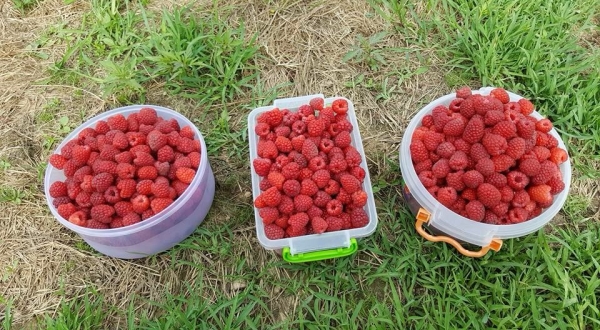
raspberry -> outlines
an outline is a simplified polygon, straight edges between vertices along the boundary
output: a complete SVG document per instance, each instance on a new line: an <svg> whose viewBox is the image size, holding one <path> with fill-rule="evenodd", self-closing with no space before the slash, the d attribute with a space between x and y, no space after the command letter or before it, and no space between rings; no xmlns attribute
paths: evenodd
<svg viewBox="0 0 600 330"><path fill-rule="evenodd" d="M500 155L494 156L492 157L492 161L494 164L494 170L497 172L504 172L508 170L516 164L516 161L512 158L506 154L502 154Z"/></svg>
<svg viewBox="0 0 600 330"><path fill-rule="evenodd" d="M459 113L461 108L461 105L464 100L465 99L459 98L455 98L455 99L451 101L450 105L448 106L451 111L457 113Z"/></svg>
<svg viewBox="0 0 600 330"><path fill-rule="evenodd" d="M343 115L347 113L348 109L348 104L346 100L342 99L337 99L335 100L334 100L331 107L334 112L339 115Z"/></svg>
<svg viewBox="0 0 600 330"><path fill-rule="evenodd" d="M311 226L314 233L319 234L323 233L327 231L328 225L327 221L320 217L313 217L311 221Z"/></svg>
<svg viewBox="0 0 600 330"><path fill-rule="evenodd" d="M462 139L467 142L471 144L475 143L480 141L484 134L484 130L485 126L484 122L481 116L475 114L469 121L465 127L464 132L462 135Z"/></svg>
<svg viewBox="0 0 600 330"><path fill-rule="evenodd" d="M155 197L164 198L169 197L170 194L169 189L170 188L168 180L163 178L165 180L161 180L160 181L161 177L159 177L152 183L151 188L151 192Z"/></svg>
<svg viewBox="0 0 600 330"><path fill-rule="evenodd" d="M131 199L132 208L135 213L141 214L150 208L150 201L146 195L141 195L141 194Z"/></svg>
<svg viewBox="0 0 600 330"><path fill-rule="evenodd" d="M302 168L298 177L298 181L300 181L301 182L303 180L312 178L313 173L309 168L305 167L306 168ZM302 154L301 156L300 154L299 156L303 158Z"/></svg>
<svg viewBox="0 0 600 330"><path fill-rule="evenodd" d="M133 165L125 163L119 163L116 168L116 170L118 178L123 179L130 179L134 178L136 169Z"/></svg>
<svg viewBox="0 0 600 330"><path fill-rule="evenodd" d="M280 204L277 208L281 214L288 215L289 215L295 212L295 208L293 198L286 195L282 195L281 198Z"/></svg>
<svg viewBox="0 0 600 330"><path fill-rule="evenodd" d="M527 191L530 197L530 199L540 204L551 204L553 199L551 192L551 187L548 185L542 184L544 185L538 185L532 186L527 189Z"/></svg>
<svg viewBox="0 0 600 330"><path fill-rule="evenodd" d="M106 201L104 197L104 194L99 192L93 192L90 197L90 201L93 206L98 205L106 203Z"/></svg>
<svg viewBox="0 0 600 330"><path fill-rule="evenodd" d="M307 214L303 212L299 212L289 217L288 223L290 227L302 228L306 226L309 222L309 218Z"/></svg>
<svg viewBox="0 0 600 330"><path fill-rule="evenodd" d="M150 202L150 206L155 215L156 214L157 214L161 212L161 211L165 209L172 204L173 200L169 198L155 198Z"/></svg>
<svg viewBox="0 0 600 330"><path fill-rule="evenodd" d="M64 166L67 161L67 159L61 155L57 154L52 154L49 158L49 163L54 167L59 170L63 170Z"/></svg>
<svg viewBox="0 0 600 330"><path fill-rule="evenodd" d="M113 207L117 216L122 217L133 211L133 207L131 203L126 201L121 201L116 203Z"/></svg>
<svg viewBox="0 0 600 330"><path fill-rule="evenodd" d="M498 123L493 127L492 132L493 133L501 136L507 139L514 137L517 135L517 130L516 126L514 122L507 120L505 120Z"/></svg>
<svg viewBox="0 0 600 330"><path fill-rule="evenodd" d="M134 212L131 212L122 217L122 222L123 226L128 226L133 225L142 221L140 215Z"/></svg>
<svg viewBox="0 0 600 330"><path fill-rule="evenodd" d="M520 171L526 175L530 177L537 175L540 171L541 165L537 158L528 158L520 161L519 168Z"/></svg>
<svg viewBox="0 0 600 330"><path fill-rule="evenodd" d="M508 219L510 223L515 224L523 222L527 220L529 216L528 212L522 208L514 208L508 211Z"/></svg>
<svg viewBox="0 0 600 330"><path fill-rule="evenodd" d="M539 146L535 146L532 150L533 154L537 157L538 161L541 163L549 158L551 155L550 151L545 147Z"/></svg>
<svg viewBox="0 0 600 330"><path fill-rule="evenodd" d="M555 195L563 191L565 187L565 185L562 179L558 177L555 176L546 183L551 187L551 189L550 194Z"/></svg>
<svg viewBox="0 0 600 330"><path fill-rule="evenodd" d="M351 137L349 132L344 130L344 131L339 132L333 139L334 145L342 149L347 147L350 146L351 142Z"/></svg>
<svg viewBox="0 0 600 330"><path fill-rule="evenodd" d="M472 94L470 87L466 86L462 86L462 87L456 90L456 98L461 98L465 99L469 98Z"/></svg>
<svg viewBox="0 0 600 330"><path fill-rule="evenodd" d="M107 123L111 130L117 130L122 132L126 132L128 128L128 123L126 118L121 114L117 114L112 116L107 119Z"/></svg>
<svg viewBox="0 0 600 330"><path fill-rule="evenodd" d="M296 180L291 179L293 180L288 180L283 183L282 189L285 194L290 197L294 197L300 194L301 188L301 184Z"/></svg>
<svg viewBox="0 0 600 330"><path fill-rule="evenodd" d="M480 143L476 143L471 146L469 153L470 156L473 161L476 162L480 161L481 159L490 158L490 156L487 151L485 147Z"/></svg>
<svg viewBox="0 0 600 330"><path fill-rule="evenodd" d="M523 155L525 152L526 146L526 142L523 138L519 137L515 137L508 142L507 148L505 152L505 154L509 156L513 159L520 159Z"/></svg>
<svg viewBox="0 0 600 330"><path fill-rule="evenodd" d="M300 194L311 196L315 195L319 189L319 188L313 180L309 179L304 179L301 183Z"/></svg>
<svg viewBox="0 0 600 330"><path fill-rule="evenodd" d="M119 192L119 196L122 198L130 198L136 191L136 181L132 179L123 179L118 182L116 186Z"/></svg>
<svg viewBox="0 0 600 330"><path fill-rule="evenodd" d="M512 188L508 186L504 186L500 188L499 189L499 190L501 194L501 202L506 203L507 203L511 202L514 196L514 192Z"/></svg>
<svg viewBox="0 0 600 330"><path fill-rule="evenodd" d="M482 174L484 177L493 174L495 171L495 167L494 163L491 159L487 158L482 158L477 162L475 166L475 170Z"/></svg>
<svg viewBox="0 0 600 330"><path fill-rule="evenodd" d="M485 125L490 126L494 126L501 122L505 120L505 116L503 112L501 111L490 111L486 113L484 117L484 121Z"/></svg>
<svg viewBox="0 0 600 330"><path fill-rule="evenodd" d="M325 192L320 190L316 193L314 197L313 204L318 207L325 208L329 202L330 201L332 200L331 196L326 193ZM349 194L348 197L350 198Z"/></svg>
<svg viewBox="0 0 600 330"><path fill-rule="evenodd" d="M510 98L508 93L507 92L507 91L502 88L495 88L490 92L490 96L491 96L497 99L503 103L504 104L506 104L510 102Z"/></svg>
<svg viewBox="0 0 600 330"><path fill-rule="evenodd" d="M360 183L357 178L351 175L346 174L348 175L345 175L341 176L340 181L341 186L343 187L345 191L351 194L361 189ZM324 187L319 187L321 188L325 187L323 186Z"/></svg>
<svg viewBox="0 0 600 330"><path fill-rule="evenodd" d="M112 185L113 181L113 177L111 174L107 173L100 173L96 175L95 175L92 180L92 186L96 191L100 192L104 192Z"/></svg>
<svg viewBox="0 0 600 330"><path fill-rule="evenodd" d="M447 107L443 105L438 105L440 106L437 106L433 109L431 114L433 118L434 124L435 127L437 131L442 131L444 126L451 120L450 114L451 112ZM465 103L464 101L463 104Z"/></svg>
<svg viewBox="0 0 600 330"><path fill-rule="evenodd" d="M344 224L343 220L339 217L333 216L328 216L325 221L327 222L327 230L328 232L337 231L341 230L343 228Z"/></svg>
<svg viewBox="0 0 600 330"><path fill-rule="evenodd" d="M284 153L288 153L293 150L293 147L291 141L287 138L283 136L278 136L275 141L276 146L279 151Z"/></svg>
<svg viewBox="0 0 600 330"><path fill-rule="evenodd" d="M457 198L457 193L455 189L451 187L442 187L437 191L437 195L436 197L439 202L445 206L449 208L453 205Z"/></svg>
<svg viewBox="0 0 600 330"><path fill-rule="evenodd" d="M512 111L520 113L520 105L516 102L509 102L505 104L504 105L504 111Z"/></svg>
<svg viewBox="0 0 600 330"><path fill-rule="evenodd" d="M52 203L55 208L59 208L57 207L63 204L66 204L71 203L71 199L67 196L63 196L63 197L54 198Z"/></svg>
<svg viewBox="0 0 600 330"><path fill-rule="evenodd" d="M63 182L59 181L54 181L51 185L49 189L49 193L52 198L56 198L66 196L68 195L67 185Z"/></svg>
<svg viewBox="0 0 600 330"><path fill-rule="evenodd" d="M326 208L327 214L333 216L337 216L341 214L343 210L343 205L339 200L333 199L326 204Z"/></svg>
<svg viewBox="0 0 600 330"><path fill-rule="evenodd" d="M502 218L506 216L509 210L510 205L507 203L502 203L502 202L491 208L490 209L495 215L499 217L499 219L502 224Z"/></svg>
<svg viewBox="0 0 600 330"><path fill-rule="evenodd" d="M493 207L497 205L501 202L501 193L496 187L491 184L487 183L482 183L484 184L479 185L477 189L477 199L487 207Z"/></svg>
<svg viewBox="0 0 600 330"><path fill-rule="evenodd" d="M414 163L418 163L429 159L429 155L428 150L425 146L423 142L419 140L412 140L410 146L410 152L412 160Z"/></svg>
<svg viewBox="0 0 600 330"><path fill-rule="evenodd" d="M487 133L483 136L482 143L486 150L491 156L495 156L504 153L508 146L507 142L505 138L499 135L491 133Z"/></svg>
<svg viewBox="0 0 600 330"><path fill-rule="evenodd" d="M462 151L456 151L453 156L449 159L448 164L451 169L456 171L463 170L468 167L469 161L468 157L466 153Z"/></svg>
<svg viewBox="0 0 600 330"><path fill-rule="evenodd" d="M462 139L460 138L456 140L455 140L454 144L457 150L457 151L461 151L465 153L465 154L470 152L471 145Z"/></svg>
<svg viewBox="0 0 600 330"><path fill-rule="evenodd" d="M427 159L426 161L420 162L415 165L414 164L415 171L417 174L417 175L424 171L431 171L432 169L432 161L429 159Z"/></svg>
<svg viewBox="0 0 600 330"><path fill-rule="evenodd" d="M193 181L194 177L195 177L196 171L190 168L183 167L176 169L176 175L177 179L184 183L189 184Z"/></svg>
<svg viewBox="0 0 600 330"><path fill-rule="evenodd" d="M129 147L129 141L125 134L125 133L118 131L115 135L113 139L112 145L116 148L120 150L123 150Z"/></svg>
<svg viewBox="0 0 600 330"><path fill-rule="evenodd" d="M260 195L259 196L265 204L267 206L275 207L280 203L281 199L281 194L277 188L278 187L271 187L265 191Z"/></svg>
<svg viewBox="0 0 600 330"><path fill-rule="evenodd" d="M108 187L104 193L104 197L107 203L112 204L114 204L120 201L121 201L121 199L119 191L117 187L113 185L113 186Z"/></svg>
<svg viewBox="0 0 600 330"><path fill-rule="evenodd" d="M309 169L313 171L313 172L321 169L325 169L327 165L323 158L324 157L318 156L310 160L308 165ZM298 167L298 173L300 170L298 165Z"/></svg>
<svg viewBox="0 0 600 330"><path fill-rule="evenodd" d="M530 201L530 197L528 192L524 190L516 190L513 197L511 203L513 207L526 207L526 206Z"/></svg>
<svg viewBox="0 0 600 330"><path fill-rule="evenodd" d="M424 136L423 141L424 144L428 151L435 151L440 143L444 141L444 135L439 133L433 132L430 133Z"/></svg>
<svg viewBox="0 0 600 330"><path fill-rule="evenodd" d="M137 174L138 179L142 180L146 179L153 180L158 176L158 172L156 168L153 166L143 166L138 169Z"/></svg>
<svg viewBox="0 0 600 330"><path fill-rule="evenodd" d="M475 115L476 112L473 105L473 100L470 98L466 98L468 99L464 99L460 104L460 107L459 111L462 116L468 119Z"/></svg>
<svg viewBox="0 0 600 330"><path fill-rule="evenodd" d="M266 123L272 127L276 127L282 123L283 119L283 112L278 108L273 108L272 110L265 112L260 116L264 118L264 119Z"/></svg>
<svg viewBox="0 0 600 330"><path fill-rule="evenodd" d="M72 149L72 156L71 160L78 166L81 166L87 163L88 160L92 151L90 147L86 145L83 146L79 145L75 145Z"/></svg>
<svg viewBox="0 0 600 330"><path fill-rule="evenodd" d="M69 219L69 218L73 213L77 212L77 210L76 206L71 203L64 203L66 204L62 204L57 207L57 211L61 217L65 219Z"/></svg>
<svg viewBox="0 0 600 330"><path fill-rule="evenodd" d="M156 123L158 116L156 110L152 108L145 107L145 108L140 109L140 110L137 114L137 119L140 124L150 125L154 125Z"/></svg>
<svg viewBox="0 0 600 330"><path fill-rule="evenodd" d="M369 222L369 218L366 212L361 208L354 208L350 214L352 226L352 228L360 228L366 226Z"/></svg>
<svg viewBox="0 0 600 330"><path fill-rule="evenodd" d="M97 221L92 219L93 220L87 220L86 225L87 228L94 229L106 229L110 228L108 224Z"/></svg>
<svg viewBox="0 0 600 330"><path fill-rule="evenodd" d="M443 143L439 144L436 150L437 155L438 155L443 158L449 159L454 153L456 149L452 143L448 142L441 142Z"/></svg>
<svg viewBox="0 0 600 330"><path fill-rule="evenodd" d="M259 211L259 215L262 219L263 223L266 225L274 223L279 217L279 212L277 208L269 207L264 207L266 208L261 208Z"/></svg>
<svg viewBox="0 0 600 330"><path fill-rule="evenodd" d="M301 152L304 157L309 161L313 158L317 156L319 152L318 148L312 140L308 139L306 139L303 143L302 149Z"/></svg>
<svg viewBox="0 0 600 330"><path fill-rule="evenodd" d="M348 165L345 159L340 157L336 157L331 160L329 165L328 167L331 172L335 174L340 173L346 170L348 166Z"/></svg>
<svg viewBox="0 0 600 330"><path fill-rule="evenodd" d="M299 135L304 134L304 133L306 130L306 125L303 121L299 120L298 120L292 124L292 131Z"/></svg>
<svg viewBox="0 0 600 330"><path fill-rule="evenodd" d="M76 197L76 203L81 207L90 207L92 206L91 199L90 201L91 194L87 192L83 191L81 191Z"/></svg>
<svg viewBox="0 0 600 330"><path fill-rule="evenodd" d="M322 209L314 205L306 212L310 219L312 219L316 217L322 217L322 216L324 213Z"/></svg>
<svg viewBox="0 0 600 330"><path fill-rule="evenodd" d="M368 197L365 191L360 190L352 194L352 203L354 207L361 207L361 208L365 206L367 202Z"/></svg>
<svg viewBox="0 0 600 330"><path fill-rule="evenodd" d="M419 179L423 185L427 188L434 186L436 183L436 179L431 171L423 171L418 175Z"/></svg>
<svg viewBox="0 0 600 330"><path fill-rule="evenodd" d="M517 171L512 171L507 174L507 185L516 190L521 190L525 188L529 183L529 179L524 173Z"/></svg>
<svg viewBox="0 0 600 330"><path fill-rule="evenodd" d="M294 197L294 204L296 211L303 212L307 211L313 205L313 201L309 196L305 195L298 195Z"/></svg>
<svg viewBox="0 0 600 330"><path fill-rule="evenodd" d="M312 177L312 179L316 185L320 188L324 188L328 183L331 178L329 171L325 170L317 170L319 171L315 171Z"/></svg>
<svg viewBox="0 0 600 330"><path fill-rule="evenodd" d="M485 213L486 215L484 203L483 205L479 200L472 200L467 203L465 207L465 210L469 219L480 222L485 218Z"/></svg>
<svg viewBox="0 0 600 330"><path fill-rule="evenodd" d="M521 137L525 139L532 137L535 131L535 124L531 121L527 119L520 119L516 124L517 133L519 137Z"/></svg>
<svg viewBox="0 0 600 330"><path fill-rule="evenodd" d="M534 110L534 106L532 102L524 98L523 98L519 100L518 103L520 107L520 112L524 115L530 115Z"/></svg>
<svg viewBox="0 0 600 330"><path fill-rule="evenodd" d="M427 114L429 115L426 115L422 118L421 123L422 126L425 127L429 128L429 127L433 126L434 122L433 120L433 116L431 114Z"/></svg>
<svg viewBox="0 0 600 330"><path fill-rule="evenodd" d="M465 188L461 193L461 197L466 200L469 201L474 200L477 198L476 194L476 190L469 188Z"/></svg>
<svg viewBox="0 0 600 330"><path fill-rule="evenodd" d="M322 135L326 128L325 124L326 124L324 120L320 119L316 119L311 121L307 124L307 129L308 135L314 137L318 137Z"/></svg>
<svg viewBox="0 0 600 330"><path fill-rule="evenodd" d="M475 170L470 170L472 171L467 171L463 176L462 178L464 183L468 188L472 188L474 189L476 188L484 182L484 178L482 174L479 172Z"/></svg>
<svg viewBox="0 0 600 330"><path fill-rule="evenodd" d="M282 173L276 172L272 172L268 174L267 179L271 186L275 187L279 190L283 190L283 185L286 180L286 176L285 178Z"/></svg>
<svg viewBox="0 0 600 330"><path fill-rule="evenodd" d="M432 172L435 178L445 178L451 170L449 164L449 160L443 158L439 160L432 166Z"/></svg>
<svg viewBox="0 0 600 330"><path fill-rule="evenodd" d="M134 156L133 163L135 165L139 167L147 166L151 166L155 164L155 160L153 157L150 153L140 152L136 152Z"/></svg>
<svg viewBox="0 0 600 330"><path fill-rule="evenodd" d="M297 179L300 173L300 167L297 163L293 162L284 165L281 173L285 179Z"/></svg>
<svg viewBox="0 0 600 330"><path fill-rule="evenodd" d="M448 174L446 178L446 182L449 187L451 187L457 191L462 191L465 187L463 180L464 171L460 171L456 172L453 172Z"/></svg>
<svg viewBox="0 0 600 330"><path fill-rule="evenodd" d="M103 160L111 161L115 160L116 155L120 154L122 152L121 151L112 145L107 145L103 146L100 152L98 157Z"/></svg>
<svg viewBox="0 0 600 330"><path fill-rule="evenodd" d="M281 227L276 224L267 224L269 225L265 225L264 229L265 235L268 239L273 240L282 239L285 235L285 231Z"/></svg>
<svg viewBox="0 0 600 330"><path fill-rule="evenodd" d="M473 107L476 113L481 115L485 115L486 112L490 111L492 107L491 102L491 100L495 100L496 99L486 97L477 94L472 96L471 100L472 100Z"/></svg>
<svg viewBox="0 0 600 330"><path fill-rule="evenodd" d="M567 161L568 157L567 153L564 149L557 147L550 149L550 155L549 160L556 164L557 165L559 165Z"/></svg>
<svg viewBox="0 0 600 330"><path fill-rule="evenodd" d="M345 159L348 166L352 167L359 166L362 161L362 158L360 153L353 146L349 146L344 149Z"/></svg>
<svg viewBox="0 0 600 330"><path fill-rule="evenodd" d="M535 125L536 130L544 133L548 133L552 128L553 126L552 122L548 119L545 118L538 121L537 122Z"/></svg>
<svg viewBox="0 0 600 330"><path fill-rule="evenodd" d="M545 184L559 172L558 168L556 164L549 160L546 160L540 163L540 170L531 179L531 184L538 185Z"/></svg>
<svg viewBox="0 0 600 330"><path fill-rule="evenodd" d="M456 118L458 119L453 119L444 125L443 132L446 136L462 136L465 131L465 122L461 119Z"/></svg>
<svg viewBox="0 0 600 330"><path fill-rule="evenodd" d="M107 224L111 222L112 221L112 217L115 212L115 210L112 206L104 204L105 205L101 205L93 206L90 211L91 219Z"/></svg>
<svg viewBox="0 0 600 330"><path fill-rule="evenodd" d="M85 212L81 211L76 211L78 212L75 212L68 217L68 221L74 224L79 226L86 227L86 223L87 216Z"/></svg>

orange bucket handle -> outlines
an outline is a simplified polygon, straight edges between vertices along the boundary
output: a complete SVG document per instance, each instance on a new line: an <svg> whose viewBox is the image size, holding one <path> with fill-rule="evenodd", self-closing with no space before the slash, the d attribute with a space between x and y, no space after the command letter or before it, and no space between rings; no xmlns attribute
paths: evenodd
<svg viewBox="0 0 600 330"><path fill-rule="evenodd" d="M432 242L445 242L451 245L458 250L461 254L468 257L479 258L484 256L490 249L496 252L498 252L502 246L502 240L497 239L493 239L489 245L481 248L481 250L477 251L471 251L464 248L459 242L452 238L447 236L435 236L427 233L423 227L423 225L429 222L430 218L430 213L425 210L421 208L418 213L416 217L416 222L415 227L417 232L424 238Z"/></svg>

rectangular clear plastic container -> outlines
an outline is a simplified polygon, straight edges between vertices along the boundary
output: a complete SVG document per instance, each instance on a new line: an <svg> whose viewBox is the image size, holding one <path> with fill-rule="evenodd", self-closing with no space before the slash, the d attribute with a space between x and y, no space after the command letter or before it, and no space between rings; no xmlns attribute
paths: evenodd
<svg viewBox="0 0 600 330"><path fill-rule="evenodd" d="M349 255L357 251L357 238L369 236L375 231L378 222L371 182L357 121L353 103L349 100L343 97L348 103L348 119L354 127L351 134L352 144L362 156L362 161L360 165L366 172L362 188L367 193L368 199L365 209L369 217L369 222L366 227L303 236L276 240L270 240L265 236L263 223L256 207L254 208L257 237L261 245L266 249L270 250L281 251L284 259L291 262L302 262L329 259ZM248 129L253 200L260 196L260 178L252 167L252 163L257 156L257 145L258 139L254 130L259 115L274 108L285 109L296 112L301 105L308 104L311 99L317 97L325 97L321 94L291 98L279 99L275 100L273 105L256 108L248 116ZM326 105L342 97L325 98Z"/></svg>

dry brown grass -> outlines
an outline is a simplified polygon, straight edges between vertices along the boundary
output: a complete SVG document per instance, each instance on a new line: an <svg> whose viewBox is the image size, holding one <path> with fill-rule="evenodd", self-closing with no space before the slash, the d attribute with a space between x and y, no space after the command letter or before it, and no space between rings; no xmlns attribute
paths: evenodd
<svg viewBox="0 0 600 330"><path fill-rule="evenodd" d="M106 110L109 105L93 90L85 90L82 95L74 92L85 87L34 85L42 78L47 77L47 68L64 50L64 45L57 44L45 50L51 57L41 61L25 48L58 21L77 22L89 6L78 1L73 5L64 5L63 0L45 0L24 16L7 3L0 5L0 131L0 159L8 161L12 166L0 175L0 185L25 191L26 196L21 204L0 202L0 298L13 301L14 324L31 324L42 315L55 313L62 297L56 294L63 284L66 297L75 298L84 294L86 286L94 286L104 295L107 303L125 311L135 295L158 301L168 292L181 292L186 282L191 282L199 276L198 268L170 262L174 258L202 265L205 284L231 295L244 286L243 282L228 283L227 277L236 273L235 260L245 259L249 269L257 269L277 256L263 249L254 238L253 218L238 219L244 223L234 233L235 244L224 261L215 252L192 249L180 249L173 254L162 254L153 258L131 261L111 259L78 247L79 237L62 227L48 211L43 194L42 185L36 169L44 162L50 151L43 148L44 137L56 135L54 122L40 123L36 119L52 99L60 100L56 116L69 116L75 123ZM366 70L359 64L342 63L341 58L353 45L357 34L370 35L389 28L382 19L366 14L370 11L366 3L349 0L334 2L315 1L311 2L286 0L277 2L229 0L226 5L236 6L231 21L244 21L249 30L259 32L259 42L264 57L258 62L266 88L289 82L294 84L278 97L286 97L317 93L346 96L354 101L372 175L386 171L385 158L395 159L404 128L414 113L430 100L451 91L443 82L444 73L433 65L428 73L405 80L386 103L376 100L377 92L364 87L347 88L344 84ZM249 180L235 184L227 183L229 171L247 169L247 165L238 163L223 156L211 160L219 187L229 189L219 192L205 225L217 225L236 216L228 206L250 204ZM148 102L174 107L186 114L194 114L194 103L163 95L158 85L150 88ZM368 73L374 81L380 82L388 70L400 66L412 71L420 64L399 54L389 58L390 65L377 73ZM294 306L293 299L271 288L272 305ZM407 46L401 36L391 35L380 45L386 47ZM241 116L234 119L234 128L242 125L246 111L233 102L232 113ZM125 327L122 315L107 321L111 328ZM177 2L153 2L149 8L176 6ZM136 309L154 313L154 308L138 300ZM597 191L597 187L581 185L573 189L579 191ZM276 269L277 277L290 277L288 271ZM421 50L435 64L437 60L426 48ZM275 314L282 318L291 311L281 309Z"/></svg>

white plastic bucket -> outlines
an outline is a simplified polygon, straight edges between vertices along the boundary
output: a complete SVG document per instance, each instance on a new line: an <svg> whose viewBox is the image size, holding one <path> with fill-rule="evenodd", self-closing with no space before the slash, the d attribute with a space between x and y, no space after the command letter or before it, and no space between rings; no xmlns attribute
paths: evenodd
<svg viewBox="0 0 600 330"><path fill-rule="evenodd" d="M559 166L565 185L564 191L554 196L554 203L538 216L530 220L518 224L502 225L493 225L474 221L461 216L439 203L426 189L420 181L413 166L410 154L410 144L413 133L421 124L422 118L431 112L436 106L443 105L448 106L457 95L453 93L438 98L423 108L413 117L404 134L399 153L400 168L407 189L404 189L404 194L410 206L412 212L417 215L417 230L428 239L436 241L444 241L453 245L462 253L471 256L481 256L490 249L499 250L502 244L501 240L524 236L540 229L553 219L562 208L568 196L571 180L571 168L570 159ZM428 235L418 228L423 222L427 222L434 232L450 236L448 237ZM461 244L455 240L481 246L482 250L473 253L461 248ZM496 87L485 87L478 90L473 90L473 94L487 95ZM560 147L567 150L557 131L553 128L549 133L557 139ZM514 93L508 92L511 101L517 101L523 97ZM535 111L530 115L539 119L545 118Z"/></svg>
<svg viewBox="0 0 600 330"><path fill-rule="evenodd" d="M94 128L97 122L116 114L123 114L126 118L129 114L137 112L144 107L150 107L156 110L158 115L166 120L175 118L181 127L190 125L201 145L201 159L196 175L184 193L167 208L150 218L133 225L111 229L91 229L76 225L61 217L53 205L53 199L49 193L49 188L53 182L65 179L64 173L49 164L46 170L44 182L46 199L51 212L62 225L77 233L81 237L93 248L99 252L108 256L125 259L142 258L162 252L171 248L192 234L205 218L212 204L215 191L215 179L208 159L205 142L201 133L192 122L177 112L167 108L153 105L133 105L115 109L101 114L85 122L66 137L56 150L58 151L69 141L75 138L85 128Z"/></svg>
<svg viewBox="0 0 600 330"><path fill-rule="evenodd" d="M369 218L369 222L365 227L296 237L273 240L268 239L265 234L263 222L256 207L254 208L255 214L256 233L260 244L266 249L270 250L281 251L284 259L291 262L302 262L320 260L346 256L357 251L357 238L369 236L375 231L378 221L368 168L366 164L364 151L353 104L349 99L338 97L331 97L325 99L325 104L330 104L336 99L345 99L348 103L348 119L354 127L351 133L352 144L361 155L363 161L359 164L365 171L365 177L362 186L367 195L367 203L364 208ZM257 137L255 131L258 116L262 113L276 108L289 110L296 113L302 104L308 104L310 100L316 97L324 98L321 94L274 100L274 105L256 108L248 116L248 129L253 200L260 196L260 177L252 168L253 160L258 157L257 150Z"/></svg>

